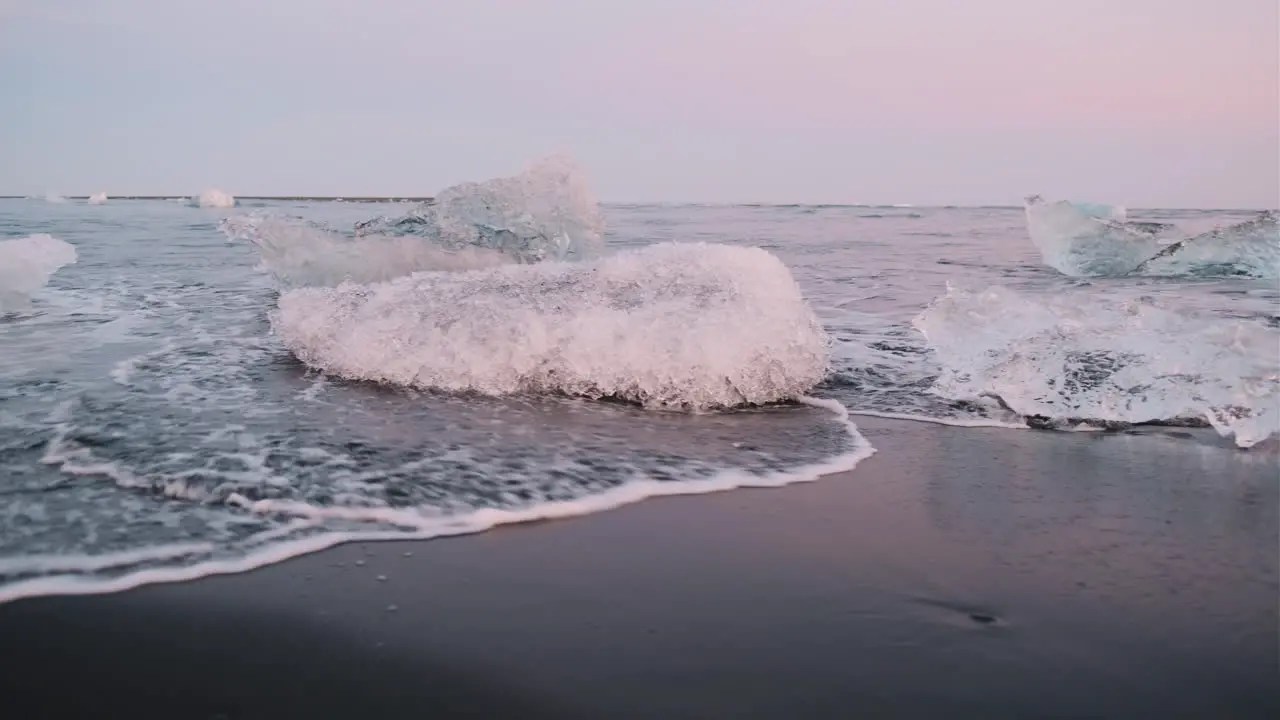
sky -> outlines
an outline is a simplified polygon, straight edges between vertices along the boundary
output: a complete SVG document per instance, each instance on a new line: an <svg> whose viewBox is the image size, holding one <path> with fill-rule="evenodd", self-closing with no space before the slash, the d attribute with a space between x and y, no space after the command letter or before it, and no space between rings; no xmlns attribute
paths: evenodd
<svg viewBox="0 0 1280 720"><path fill-rule="evenodd" d="M0 194L194 194L213 186L238 195L428 195L449 184L515 173L539 156L564 151L580 163L596 195L605 201L1018 204L1026 194L1145 207L1280 207L1280 0L391 0L0 0Z"/></svg>

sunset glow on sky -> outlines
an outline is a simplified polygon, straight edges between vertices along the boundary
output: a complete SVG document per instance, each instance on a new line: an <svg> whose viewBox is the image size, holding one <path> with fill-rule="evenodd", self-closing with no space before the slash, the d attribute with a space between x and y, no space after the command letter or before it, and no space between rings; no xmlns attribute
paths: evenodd
<svg viewBox="0 0 1280 720"><path fill-rule="evenodd" d="M428 194L449 183L514 172L539 154L566 150L584 166L602 200L1011 204L1030 192L1138 206L1273 207L1280 205L1280 4L1273 0L971 0L636 0L470 0L466 2L258 0L0 0L0 124L0 193L192 193L213 185L238 194Z"/></svg>

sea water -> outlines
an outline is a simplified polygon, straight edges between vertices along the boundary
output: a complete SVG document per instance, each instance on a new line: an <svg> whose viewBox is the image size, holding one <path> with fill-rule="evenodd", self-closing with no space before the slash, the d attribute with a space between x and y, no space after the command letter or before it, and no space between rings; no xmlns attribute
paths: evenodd
<svg viewBox="0 0 1280 720"><path fill-rule="evenodd" d="M0 600L49 593L97 592L246 569L356 538L429 537L481 531L498 524L598 511L651 496L787 484L854 467L875 450L855 429L858 415L880 415L967 426L1111 429L1151 423L1197 424L1242 452L1271 441L1277 429L1280 292L1267 272L1166 271L1071 274L1053 266L1060 253L1022 207L954 208L819 206L596 205L572 166L551 164L509 178L447 189L438 203L220 202L0 200L0 431ZM1253 221L1256 211L1128 210L1122 220L1176 228L1180 240ZM1275 256L1251 238L1243 267ZM1198 257L1228 255L1190 241Z"/></svg>

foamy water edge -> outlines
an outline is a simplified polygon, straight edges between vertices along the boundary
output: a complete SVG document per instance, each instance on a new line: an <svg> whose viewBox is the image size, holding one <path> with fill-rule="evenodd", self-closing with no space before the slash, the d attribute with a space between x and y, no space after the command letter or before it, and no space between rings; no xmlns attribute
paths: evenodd
<svg viewBox="0 0 1280 720"><path fill-rule="evenodd" d="M53 576L21 581L0 589L0 604L31 597L105 594L120 592L148 585L189 581L211 576L246 572L347 543L398 540L424 540L480 533L499 526L593 514L656 497L705 494L741 488L768 488L815 481L827 475L850 471L877 451L858 430L848 411L838 401L804 396L798 402L831 411L853 440L853 448L838 456L783 472L755 475L739 470L726 470L710 478L675 482L650 480L634 481L594 495L515 510L485 509L454 517L430 519L411 512L393 510L361 511L368 519L404 523L412 519L421 529L401 532L334 532L271 545L244 557L231 560L211 560L184 567L142 570L116 578L95 580L76 576ZM296 503L261 501L244 505L249 511L267 513L288 512L300 518L286 528L295 531L301 524L323 520L327 509ZM188 555L201 547L198 543L173 546L173 554L165 555L164 548L130 551L117 558L83 557L82 567L127 564L134 555L155 559ZM58 555L58 564L69 568L73 558Z"/></svg>

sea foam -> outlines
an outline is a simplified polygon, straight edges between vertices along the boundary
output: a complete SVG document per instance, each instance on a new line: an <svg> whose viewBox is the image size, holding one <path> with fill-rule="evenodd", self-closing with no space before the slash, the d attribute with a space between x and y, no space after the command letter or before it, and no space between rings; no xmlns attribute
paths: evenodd
<svg viewBox="0 0 1280 720"><path fill-rule="evenodd" d="M951 288L916 318L913 325L925 335L943 368L933 391L953 401L995 397L1024 417L1046 420L1053 425L1064 426L1084 421L1125 424L1195 420L1210 425L1242 447L1253 446L1280 430L1280 331L1261 322L1198 315L1160 307L1145 298L1113 300L1081 295L1033 298L999 286L979 291Z"/></svg>
<svg viewBox="0 0 1280 720"><path fill-rule="evenodd" d="M282 294L272 325L287 347L306 364L341 377L433 389L498 395L522 392L547 392L632 401L651 407L701 410L795 399L822 380L828 368L828 339L786 266L765 250L698 243L664 243L590 262L503 266L458 273L430 272L368 286L345 283L336 288L302 288Z"/></svg>
<svg viewBox="0 0 1280 720"><path fill-rule="evenodd" d="M0 312L12 311L26 306L32 293L44 287L55 272L66 265L76 262L77 254L73 245L46 234L38 234L22 238L0 241Z"/></svg>

